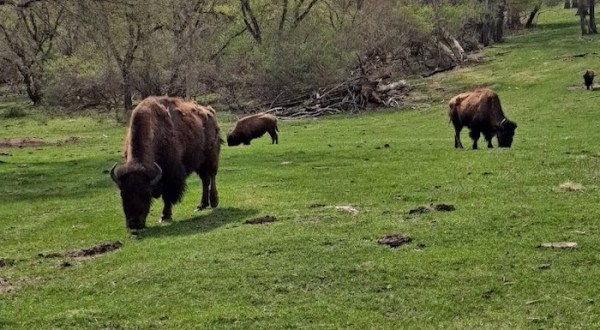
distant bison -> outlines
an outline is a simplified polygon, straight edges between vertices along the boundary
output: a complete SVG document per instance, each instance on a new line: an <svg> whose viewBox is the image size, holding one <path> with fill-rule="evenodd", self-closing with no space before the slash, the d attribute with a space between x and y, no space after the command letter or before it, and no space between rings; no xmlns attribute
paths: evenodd
<svg viewBox="0 0 600 330"><path fill-rule="evenodd" d="M491 141L496 134L497 136L499 147L511 147L517 126L515 122L508 120L503 113L499 98L496 93L488 89L483 88L470 92L462 93L452 98L449 102L449 116L455 130L455 148L463 148L460 138L460 132L464 126L470 128L470 136L473 140L473 149L477 149L477 142L482 132L488 143L488 149L493 147Z"/></svg>
<svg viewBox="0 0 600 330"><path fill-rule="evenodd" d="M200 106L195 103L176 98L166 97L149 97L142 101L132 112L124 148L125 163L120 166L114 165L110 172L111 178L119 186L127 227L131 229L140 229L145 227L145 223L150 207L152 198L162 197L164 204L161 220L168 221L172 219L172 205L180 201L185 189L185 179L191 172L195 172L200 176L202 183L202 197L197 209L202 209L208 206L217 207L218 201L216 178L221 141L219 129L213 108Z"/></svg>
<svg viewBox="0 0 600 330"><path fill-rule="evenodd" d="M591 70L586 70L583 76L584 82L585 85L587 90L593 89L593 80L595 76L595 72Z"/></svg>
<svg viewBox="0 0 600 330"><path fill-rule="evenodd" d="M234 128L227 136L227 142L229 146L236 146L240 144L250 145L250 141L255 138L258 138L268 132L272 140L272 144L278 144L278 135L277 118L273 115L265 113L259 113L245 117L237 121Z"/></svg>

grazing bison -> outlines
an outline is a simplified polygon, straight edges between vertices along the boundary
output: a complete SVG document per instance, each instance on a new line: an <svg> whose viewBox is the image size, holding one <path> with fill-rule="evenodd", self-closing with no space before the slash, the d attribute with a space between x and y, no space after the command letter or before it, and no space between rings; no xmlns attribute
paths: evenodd
<svg viewBox="0 0 600 330"><path fill-rule="evenodd" d="M250 141L255 138L258 138L268 132L272 140L272 144L278 144L278 135L277 118L273 115L265 113L259 113L245 117L237 121L232 131L227 134L227 142L229 146L236 146L242 143L246 145L250 145Z"/></svg>
<svg viewBox="0 0 600 330"><path fill-rule="evenodd" d="M460 133L464 125L470 129L470 136L473 140L473 149L477 149L477 142L482 132L488 143L488 149L493 147L491 141L495 134L497 136L499 147L505 147L510 148L512 143L514 134L517 127L516 123L507 119L503 113L499 98L496 93L488 89L478 89L471 92L462 93L452 98L449 102L449 117L455 128L455 148L463 148L460 138Z"/></svg>
<svg viewBox="0 0 600 330"><path fill-rule="evenodd" d="M584 82L585 85L587 90L593 89L593 80L595 76L595 72L591 70L586 70L583 76Z"/></svg>
<svg viewBox="0 0 600 330"><path fill-rule="evenodd" d="M131 229L144 229L152 198L162 197L164 204L161 221L169 221L172 217L172 205L179 202L185 189L185 179L192 172L196 172L202 180L202 197L197 209L202 209L208 206L217 207L218 201L216 178L221 139L213 108L200 106L195 103L176 98L166 97L150 97L143 100L132 112L124 148L125 163L120 166L114 165L110 172L111 178L119 186L127 227Z"/></svg>

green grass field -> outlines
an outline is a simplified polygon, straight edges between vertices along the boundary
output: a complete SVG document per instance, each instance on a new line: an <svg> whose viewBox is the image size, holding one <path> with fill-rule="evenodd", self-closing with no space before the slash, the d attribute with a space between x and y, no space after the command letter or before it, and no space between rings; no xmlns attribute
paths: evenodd
<svg viewBox="0 0 600 330"><path fill-rule="evenodd" d="M421 80L426 85L413 93L431 105L408 111L384 111L367 114L280 123L280 145L271 145L268 136L256 141L249 147L223 148L218 183L221 202L219 209L194 213L199 197L199 179L190 176L184 201L174 207L174 223L167 225L158 224L162 203L155 201L145 231L135 237L126 232L118 191L107 174L113 163L120 160L125 127L102 117L44 118L40 115L0 120L0 139L34 137L61 144L19 148L0 148L0 256L6 265L0 267L0 329L178 329L201 328L278 329L284 328L429 329L587 329L600 328L600 190L600 92L582 89L582 72L588 67L600 72L600 36L580 38L577 19L571 11L552 9L541 13L536 30L485 50L483 63ZM453 150L453 130L447 120L447 101L454 94L476 86L488 86L499 93L506 115L519 124L512 149L473 150L466 129L462 137L466 150ZM48 253L64 253L120 240L122 248L93 258L48 257ZM377 243L377 238L394 232L411 236L412 242L394 249ZM432 203L453 204L456 211L408 215L409 210ZM542 242L577 241L578 250L537 248ZM259 225L243 224L248 219L268 215L276 216L277 222ZM360 211L357 216L335 209L340 205L351 205ZM581 185L569 190L559 187L568 182ZM221 126L225 132L232 124L224 121ZM16 106L5 102L0 109Z"/></svg>

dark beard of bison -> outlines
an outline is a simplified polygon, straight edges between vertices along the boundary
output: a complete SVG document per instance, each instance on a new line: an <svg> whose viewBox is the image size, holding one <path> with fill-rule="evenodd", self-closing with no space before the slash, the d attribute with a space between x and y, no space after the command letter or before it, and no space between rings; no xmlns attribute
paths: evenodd
<svg viewBox="0 0 600 330"><path fill-rule="evenodd" d="M515 134L515 130L517 126L514 122L504 119L497 132L497 136L499 147L510 148L512 144L514 135Z"/></svg>
<svg viewBox="0 0 600 330"><path fill-rule="evenodd" d="M156 190L158 183L162 176L162 169L154 162L155 168L154 172L141 166L134 166L131 168L123 167L115 173L116 163L111 170L111 177L119 187L121 196L123 209L125 214L127 228L136 230L145 228L146 219L149 212L152 201L152 193Z"/></svg>
<svg viewBox="0 0 600 330"><path fill-rule="evenodd" d="M227 142L228 146L236 146L242 143L237 137L232 134L228 134L230 135L227 135Z"/></svg>
<svg viewBox="0 0 600 330"><path fill-rule="evenodd" d="M137 230L145 228L146 219L150 209L152 198L149 191L144 193L140 192L132 193L126 193L122 191L121 195L123 207L126 219L126 224L127 228Z"/></svg>

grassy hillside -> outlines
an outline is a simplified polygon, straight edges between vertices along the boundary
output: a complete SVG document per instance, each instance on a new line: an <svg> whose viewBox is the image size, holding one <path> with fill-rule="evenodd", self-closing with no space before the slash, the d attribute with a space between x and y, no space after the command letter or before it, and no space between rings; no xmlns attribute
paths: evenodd
<svg viewBox="0 0 600 330"><path fill-rule="evenodd" d="M600 164L598 91L583 90L581 75L587 67L599 70L599 37L579 38L577 21L572 12L555 9L541 13L539 27L530 34L509 38L505 43L485 50L482 64L426 78L426 89L414 91L432 104L412 111L388 111L356 116L281 122L280 145L270 145L268 137L256 141L249 147L223 148L218 184L221 201L219 209L193 213L199 198L199 179L190 177L184 201L174 208L174 224L159 225L161 202L154 203L146 230L135 237L125 230L119 195L106 172L119 159L125 127L98 118L44 119L29 117L0 120L0 138L36 137L50 144L19 148L0 148L0 255L5 265L0 267L0 328L123 328L415 328L436 329L595 328L600 322L598 278L600 274L599 182ZM447 120L446 101L454 94L474 86L489 86L499 93L506 115L519 124L512 149L453 150L453 131ZM122 248L91 258L51 256L120 240ZM376 243L380 236L394 233L409 235L413 242L394 249ZM453 204L456 211L408 214L410 210L433 203ZM577 250L537 248L541 242L577 241ZM266 215L276 216L277 222L259 225L244 224L245 220ZM356 216L334 208L348 204L360 211ZM464 130L462 144L471 145Z"/></svg>

